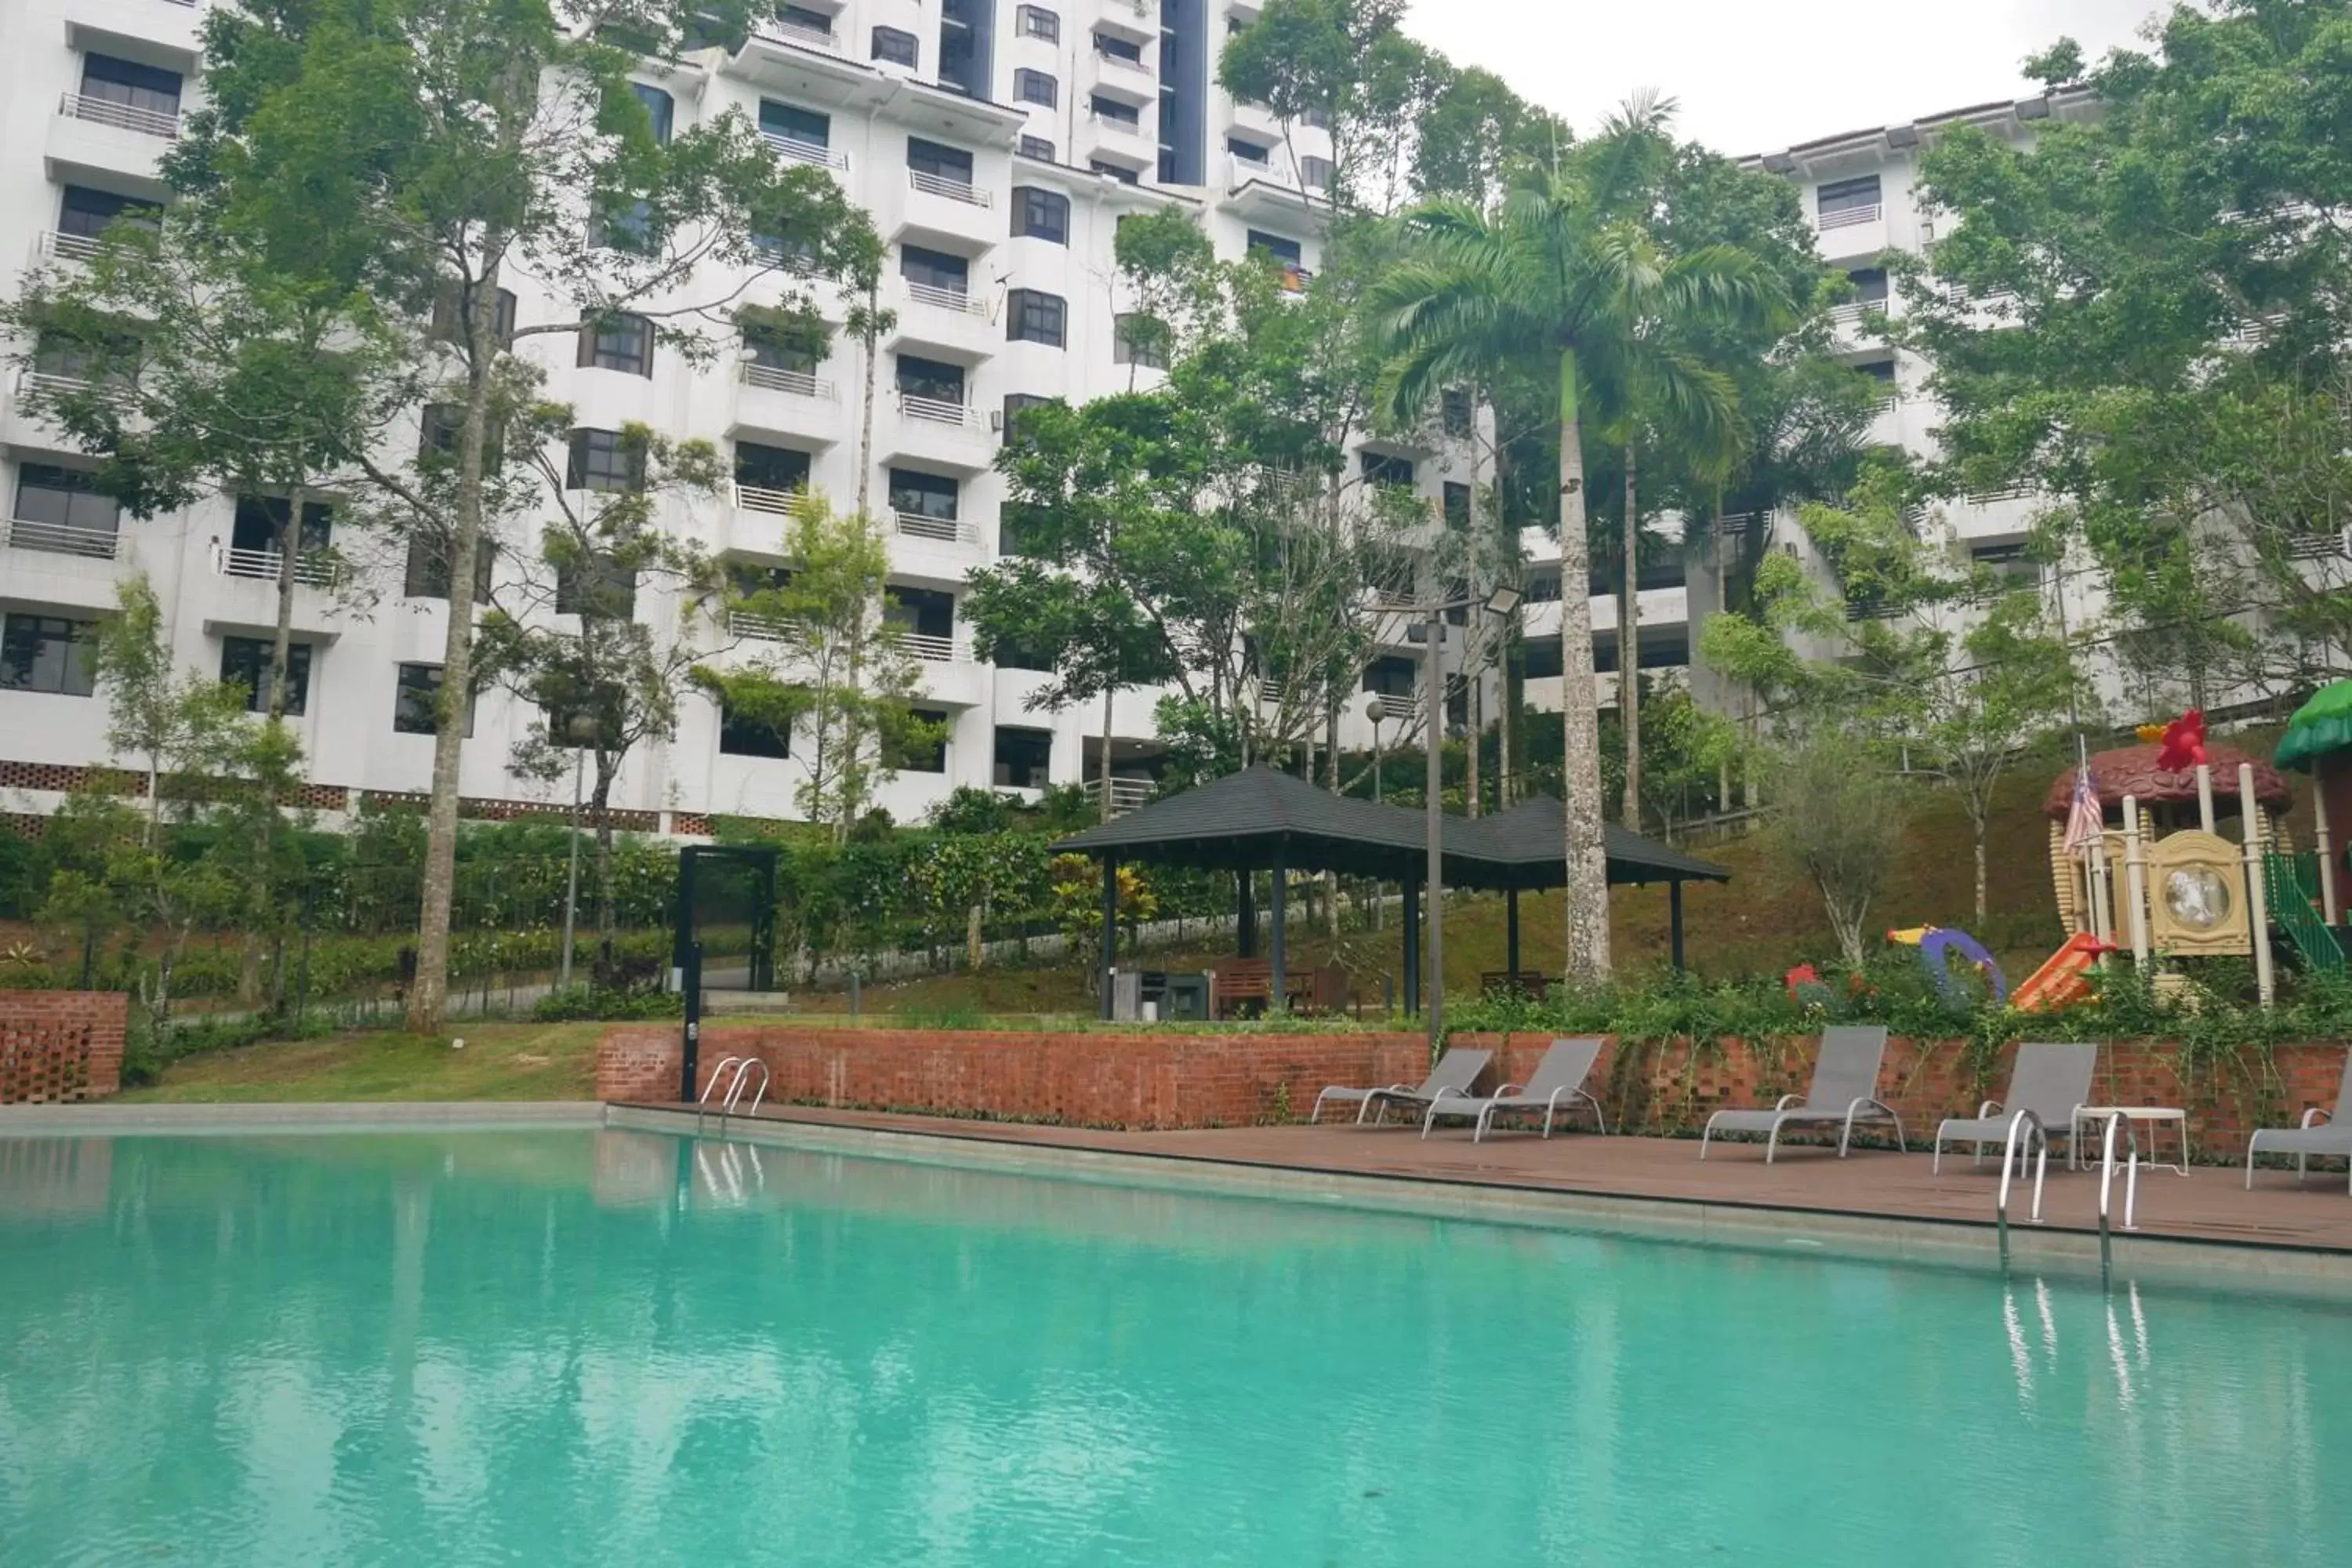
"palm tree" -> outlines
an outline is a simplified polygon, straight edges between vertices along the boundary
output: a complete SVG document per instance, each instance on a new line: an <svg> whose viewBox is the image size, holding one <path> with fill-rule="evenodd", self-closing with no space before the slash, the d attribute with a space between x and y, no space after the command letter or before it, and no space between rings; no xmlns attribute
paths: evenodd
<svg viewBox="0 0 2352 1568"><path fill-rule="evenodd" d="M1583 437L1589 402L1605 416L1639 389L1657 425L1678 431L1735 426L1738 408L1728 380L1683 348L1678 323L1776 308L1779 285L1748 251L1717 245L1670 257L1639 221L1651 163L1646 135L1613 129L1565 158L1518 173L1492 214L1458 203L1428 204L1403 216L1421 247L1369 290L1370 316L1393 354L1385 391L1399 413L1424 407L1443 386L1471 382L1507 366L1540 370L1558 391L1569 958L1569 979L1589 984L1610 970L1608 901L1590 605Z"/></svg>

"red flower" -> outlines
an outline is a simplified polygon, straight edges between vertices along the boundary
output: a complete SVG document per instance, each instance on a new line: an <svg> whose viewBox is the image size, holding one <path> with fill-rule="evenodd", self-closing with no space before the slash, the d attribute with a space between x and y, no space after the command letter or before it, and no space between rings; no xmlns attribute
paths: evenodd
<svg viewBox="0 0 2352 1568"><path fill-rule="evenodd" d="M2201 710L2191 709L2164 729L2157 763L2158 769L2168 772L2188 773L2209 761L2205 746L2205 721Z"/></svg>

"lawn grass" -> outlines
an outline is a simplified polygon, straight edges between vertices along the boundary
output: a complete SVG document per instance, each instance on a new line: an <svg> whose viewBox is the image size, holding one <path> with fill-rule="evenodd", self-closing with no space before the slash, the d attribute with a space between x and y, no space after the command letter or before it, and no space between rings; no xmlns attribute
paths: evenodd
<svg viewBox="0 0 2352 1568"><path fill-rule="evenodd" d="M184 1103L299 1101L541 1100L586 1100L593 1098L595 1047L604 1024L479 1023L458 1024L452 1032L465 1045L452 1049L449 1037L421 1037L402 1032L365 1030L310 1040L265 1043L188 1058L167 1068L161 1083L123 1091L121 1102Z"/></svg>

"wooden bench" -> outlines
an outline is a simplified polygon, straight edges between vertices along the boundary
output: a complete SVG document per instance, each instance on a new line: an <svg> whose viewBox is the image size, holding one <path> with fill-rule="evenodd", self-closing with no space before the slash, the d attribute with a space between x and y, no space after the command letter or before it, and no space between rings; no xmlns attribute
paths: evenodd
<svg viewBox="0 0 2352 1568"><path fill-rule="evenodd" d="M1252 958L1230 958L1217 961L1210 966L1211 1017L1220 1020L1234 1016L1240 1008L1255 1001L1261 1014L1269 1008L1273 995L1273 975L1271 960Z"/></svg>

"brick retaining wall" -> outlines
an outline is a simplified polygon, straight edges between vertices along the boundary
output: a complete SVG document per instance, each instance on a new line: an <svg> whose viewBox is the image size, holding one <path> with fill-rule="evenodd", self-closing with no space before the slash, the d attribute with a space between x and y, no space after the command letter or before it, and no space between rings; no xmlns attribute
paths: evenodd
<svg viewBox="0 0 2352 1568"><path fill-rule="evenodd" d="M2179 1106L2187 1110L2194 1154L2200 1159L2242 1156L2248 1132L2263 1126L2293 1126L2309 1105L2333 1110L2346 1059L2341 1043L2245 1047L2231 1058L2202 1062L2184 1079L2181 1048L2174 1043L2139 1040L2102 1044L2094 1081L2094 1097L2109 1104ZM1659 1135L1696 1132L1713 1110L1728 1107L1769 1107L1779 1096L1805 1089L1818 1039L1803 1037L1761 1041L1729 1038L1695 1053L1687 1041L1605 1047L1597 1069L1612 1128ZM1901 1116L1906 1134L1924 1142L1946 1116L1972 1116L1983 1100L2000 1097L2006 1088L2016 1046L2006 1046L1986 1063L1972 1058L1966 1042L1898 1039L1889 1040L1880 1094ZM1524 1082L1550 1042L1550 1035L1475 1036L1454 1036L1455 1042L1503 1047L1502 1067L1507 1078ZM2169 1131L2161 1134L2169 1158Z"/></svg>
<svg viewBox="0 0 2352 1568"><path fill-rule="evenodd" d="M121 992L0 990L0 1104L77 1101L110 1096L119 1089L127 1017L128 996Z"/></svg>
<svg viewBox="0 0 2352 1568"><path fill-rule="evenodd" d="M752 1055L766 1063L772 1076L770 1100L1118 1128L1157 1129L1252 1124L1306 1117L1318 1090L1328 1084L1378 1084L1422 1079L1425 1056L1421 1036L1402 1034L1199 1035L1147 1033L1093 1034L705 1025L698 1057L702 1089L722 1057ZM600 1041L596 1093L604 1100L668 1101L677 1096L681 1061L677 1025L615 1025Z"/></svg>

